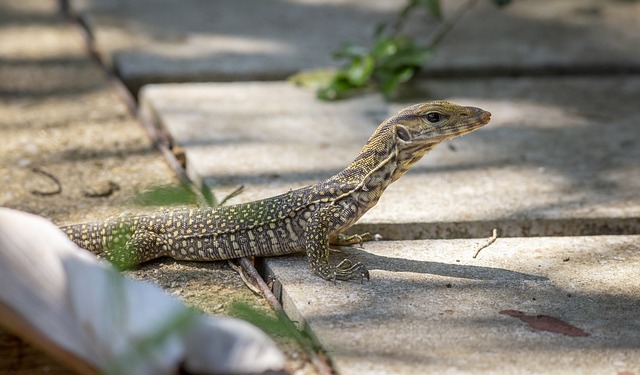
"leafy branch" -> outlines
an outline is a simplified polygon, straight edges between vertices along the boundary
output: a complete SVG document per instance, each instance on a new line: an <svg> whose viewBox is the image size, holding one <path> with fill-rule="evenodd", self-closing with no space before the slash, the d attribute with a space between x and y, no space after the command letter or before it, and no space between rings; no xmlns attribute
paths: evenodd
<svg viewBox="0 0 640 375"><path fill-rule="evenodd" d="M385 97L390 97L400 85L412 79L417 73L433 56L437 46L462 17L465 13L475 6L479 0L466 0L451 16L444 18L439 0L408 0L407 4L399 11L392 22L379 24L375 29L373 42L371 48L349 42L334 54L335 58L348 61L343 67L333 71L321 70L300 73L290 78L294 82L306 86L322 82L316 94L321 100L337 100L371 88L380 90ZM409 36L403 35L403 29L410 14L420 8L424 9L436 19L441 21L425 45L419 45ZM491 0L496 6L505 6L512 0Z"/></svg>

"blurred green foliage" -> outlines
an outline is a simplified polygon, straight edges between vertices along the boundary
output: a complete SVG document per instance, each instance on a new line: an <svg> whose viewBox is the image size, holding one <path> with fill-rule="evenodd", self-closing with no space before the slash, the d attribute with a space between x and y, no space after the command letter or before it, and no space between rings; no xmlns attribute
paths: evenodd
<svg viewBox="0 0 640 375"><path fill-rule="evenodd" d="M306 86L320 86L317 92L318 98L325 100L334 100L348 97L366 89L376 89L389 99L400 85L412 79L416 74L434 55L435 48L465 12L474 6L479 0L469 0L461 5L457 12L448 18L444 17L440 0L408 0L407 4L398 12L393 21L378 25L375 30L372 44L368 47L353 43L347 43L334 54L335 58L347 61L343 67L331 72L326 69L300 73L291 77L292 82ZM404 35L402 31L408 17L415 11L423 9L440 24L430 37L430 42L425 45L420 45L410 36ZM509 4L512 0L489 0L499 7Z"/></svg>
<svg viewBox="0 0 640 375"><path fill-rule="evenodd" d="M224 205L229 199L233 198L242 193L244 187L240 186L222 199L218 201L216 198L204 183L198 191L193 189L187 184L173 185L158 186L139 193L135 198L134 203L141 206L164 206L187 205L192 205L199 204L206 207L216 207Z"/></svg>
<svg viewBox="0 0 640 375"><path fill-rule="evenodd" d="M289 318L281 311L274 311L275 315L265 313L240 301L237 301L232 304L229 313L233 316L251 323L259 328L272 337L276 337L292 339L298 342L302 347L315 348L314 350L320 350L316 348L314 342L304 330L299 330Z"/></svg>

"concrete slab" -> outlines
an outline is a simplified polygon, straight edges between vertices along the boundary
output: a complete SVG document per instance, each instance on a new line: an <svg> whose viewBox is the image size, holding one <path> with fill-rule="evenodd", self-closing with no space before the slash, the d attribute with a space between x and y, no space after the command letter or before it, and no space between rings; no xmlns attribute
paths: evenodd
<svg viewBox="0 0 640 375"><path fill-rule="evenodd" d="M306 258L302 255L265 260L269 272L276 275L275 286L291 319L308 329L327 352L339 374L576 374L636 374L640 372L640 280L637 276L640 265L640 236L595 236L589 237L521 238L499 239L473 260L474 250L481 240L386 241L366 244L364 249L350 249L334 257L338 260L344 257L367 264L371 272L371 281L327 283L309 272ZM519 312L526 314L528 323L514 317Z"/></svg>
<svg viewBox="0 0 640 375"><path fill-rule="evenodd" d="M152 82L256 80L281 79L299 70L336 65L331 55L345 42L368 43L373 30L379 22L391 20L398 9L407 4L405 0L381 0L361 2L356 0L226 1L179 0L158 2L154 0L71 0L72 6L82 17L94 36L99 49L135 92L143 84ZM637 20L640 15L640 3L632 1L572 0L541 0L533 2L516 2L500 11L488 1L481 2L469 13L440 47L434 59L427 67L427 74L510 74L522 72L555 73L639 71L640 67L640 35L636 32ZM407 32L424 42L437 25L435 20L420 14L407 21ZM463 1L442 1L446 14L451 14Z"/></svg>
<svg viewBox="0 0 640 375"><path fill-rule="evenodd" d="M377 205L362 218L359 229L380 233L387 239L487 237L496 226L504 236L640 233L640 111L634 103L640 96L640 78L634 76L613 78L557 78L535 79L447 80L418 83L405 103L385 104L379 97L369 96L333 104L316 101L312 93L283 83L184 84L149 86L142 92L141 101L144 112L157 120L186 151L188 172L211 187L219 198L242 185L246 188L231 204L263 198L327 178L342 169L353 159L379 122L408 103L438 98L481 107L493 113L492 122L485 128L436 148L406 175L387 190Z"/></svg>

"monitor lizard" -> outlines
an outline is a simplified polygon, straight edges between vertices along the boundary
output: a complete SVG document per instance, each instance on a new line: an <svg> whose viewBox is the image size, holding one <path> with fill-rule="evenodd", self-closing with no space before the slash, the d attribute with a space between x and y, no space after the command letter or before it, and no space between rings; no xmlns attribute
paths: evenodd
<svg viewBox="0 0 640 375"><path fill-rule="evenodd" d="M362 263L353 263L347 259L336 265L329 262L329 244L348 245L363 242L363 236L345 236L341 234L377 203L384 190L406 172L429 151L442 141L474 131L489 122L491 113L478 108L461 106L443 101L432 101L407 107L380 124L352 163L339 173L321 182L258 201L228 206L161 211L142 215L113 217L101 222L68 225L61 228L77 245L113 262L121 264L137 264L166 255L177 260L214 261L252 256L264 257L281 255L304 251L307 255L311 270L326 280L369 279L369 272Z"/></svg>

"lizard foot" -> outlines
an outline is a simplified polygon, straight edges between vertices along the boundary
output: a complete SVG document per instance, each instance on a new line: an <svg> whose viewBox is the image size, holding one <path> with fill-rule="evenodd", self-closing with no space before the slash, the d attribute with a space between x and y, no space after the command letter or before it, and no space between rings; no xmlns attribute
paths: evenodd
<svg viewBox="0 0 640 375"><path fill-rule="evenodd" d="M365 266L362 263L358 262L354 264L348 259L345 259L337 265L335 271L335 279L340 280L345 280L360 279L361 281L365 279L370 280L369 272Z"/></svg>
<svg viewBox="0 0 640 375"><path fill-rule="evenodd" d="M333 266L327 263L318 265L319 264L312 264L311 267L313 271L324 279L330 281L342 280L344 281L358 279L361 281L365 279L370 280L369 273L363 264L358 262L354 264L347 259L341 262L338 266Z"/></svg>

